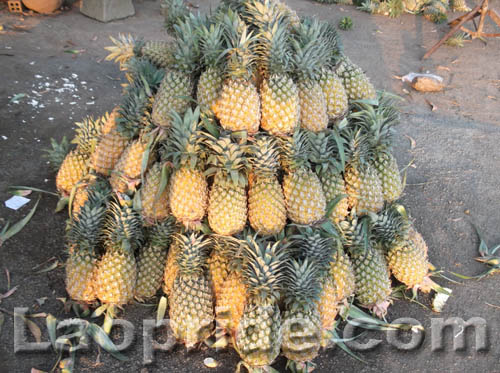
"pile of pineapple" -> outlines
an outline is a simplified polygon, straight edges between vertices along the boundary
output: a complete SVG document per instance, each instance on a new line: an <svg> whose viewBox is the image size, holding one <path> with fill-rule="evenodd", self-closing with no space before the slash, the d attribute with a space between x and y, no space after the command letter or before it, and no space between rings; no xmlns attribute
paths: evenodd
<svg viewBox="0 0 500 373"><path fill-rule="evenodd" d="M250 370L270 366L281 352L297 371L307 371L320 350L331 338L340 307L354 302L382 317L391 303L391 275L409 288L428 291L435 285L430 279L426 244L411 222L403 206L395 202L404 188L391 148L393 128L399 119L395 96L376 92L368 78L343 52L337 32L330 23L300 18L279 0L224 0L211 15L192 15L179 0L167 1L167 22L171 27L173 41L142 41L122 34L109 49L109 59L119 62L128 79L121 104L99 119L88 117L76 125L75 148L65 155L65 146L53 145L52 160L58 167L56 187L69 202L70 217L67 230L66 290L72 299L81 303L122 306L134 300L145 301L162 292L168 297L170 325L177 340L191 348L215 334L219 338L225 335Z"/></svg>

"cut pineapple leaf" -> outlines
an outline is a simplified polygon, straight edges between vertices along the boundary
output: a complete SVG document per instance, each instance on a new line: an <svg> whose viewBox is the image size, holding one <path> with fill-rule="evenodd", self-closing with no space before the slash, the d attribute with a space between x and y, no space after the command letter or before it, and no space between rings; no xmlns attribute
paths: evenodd
<svg viewBox="0 0 500 373"><path fill-rule="evenodd" d="M96 324L90 323L87 329L87 334L94 339L95 342L101 347L108 352L115 358L122 361L126 361L129 359L118 351L115 345L103 329Z"/></svg>
<svg viewBox="0 0 500 373"><path fill-rule="evenodd" d="M3 243L21 231L26 225L30 220L34 214L36 210L40 200L40 198L39 198L32 209L30 211L24 218L13 225L9 227L9 225L6 225L0 234L0 247L1 247Z"/></svg>

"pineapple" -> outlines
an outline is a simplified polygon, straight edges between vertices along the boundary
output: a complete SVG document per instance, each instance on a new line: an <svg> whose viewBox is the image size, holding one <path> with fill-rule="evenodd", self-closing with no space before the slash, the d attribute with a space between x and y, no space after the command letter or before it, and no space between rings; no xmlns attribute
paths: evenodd
<svg viewBox="0 0 500 373"><path fill-rule="evenodd" d="M356 104L356 112L351 114L351 119L368 133L374 157L370 159L370 163L376 171L381 181L383 197L385 201L391 202L399 198L402 192L403 187L396 159L392 153L392 142L393 126L399 122L399 113L394 104L394 100L389 94L385 93L379 97L379 103L377 107L363 103Z"/></svg>
<svg viewBox="0 0 500 373"><path fill-rule="evenodd" d="M174 164L175 170L171 178L169 186L169 202L172 215L187 227L193 227L198 226L205 215L207 207L208 191L207 182L201 168L201 163L198 157L202 153L201 148L201 132L199 118L201 109L197 107L194 112L190 108L185 114L182 119L175 111L172 115L173 121L165 145L166 154L169 160Z"/></svg>
<svg viewBox="0 0 500 373"><path fill-rule="evenodd" d="M81 208L76 218L70 222L67 238L69 246L69 257L66 263L66 288L69 295L72 299L83 302L91 302L95 300L96 296L95 278L97 271L98 254L96 249L99 245L101 237L100 235L106 212L106 204L109 193L109 190L92 187L88 193L88 198Z"/></svg>
<svg viewBox="0 0 500 373"><path fill-rule="evenodd" d="M276 173L279 165L278 161L279 155L275 139L270 136L261 135L255 138L250 148L249 161L252 167L252 171L249 178L248 203L248 216L250 224L254 230L263 235L270 235L277 234L282 231L286 224L286 210L284 197L282 188L278 181Z"/></svg>
<svg viewBox="0 0 500 373"><path fill-rule="evenodd" d="M63 195L69 195L74 187L82 178L88 174L89 170L89 155L81 152L77 149L76 149L69 152L64 159L57 173L56 180L56 186L58 191Z"/></svg>
<svg viewBox="0 0 500 373"><path fill-rule="evenodd" d="M272 364L279 354L282 339L281 330L281 317L279 308L277 303L282 289L283 266L286 262L284 250L280 250L280 242L270 243L258 242L250 238L249 243L245 248L246 261L244 267L243 278L248 288L248 300L236 331L234 345L241 358L249 370L266 367Z"/></svg>
<svg viewBox="0 0 500 373"><path fill-rule="evenodd" d="M213 243L213 248L207 263L210 277L210 281L213 287L213 291L216 301L220 296L221 292L225 282L229 274L229 268L230 256L229 254L232 238L224 236L212 235Z"/></svg>
<svg viewBox="0 0 500 373"><path fill-rule="evenodd" d="M294 66L300 102L300 126L308 130L315 132L321 131L327 128L328 124L327 106L325 96L319 83L319 79L321 68L326 62L328 57L328 49L323 44L323 29L319 22L311 19L303 22L297 29L297 38L292 40L293 52L293 57L292 61Z"/></svg>
<svg viewBox="0 0 500 373"><path fill-rule="evenodd" d="M314 168L321 182L327 205L330 209L329 218L333 223L337 223L345 218L349 213L348 208L349 208L344 179L342 174L344 170L343 155L339 149L338 142L343 140L335 132L325 131L317 133L309 132L308 137L311 144L311 160L315 166Z"/></svg>
<svg viewBox="0 0 500 373"><path fill-rule="evenodd" d="M138 179L141 174L144 153L147 149L147 144L141 139L137 139L130 143L125 150L124 150L113 171L110 178L110 183L114 190L118 192L125 193L129 190L135 190L135 186L140 180Z"/></svg>
<svg viewBox="0 0 500 373"><path fill-rule="evenodd" d="M127 206L121 207L115 202L111 202L109 209L109 214L106 219L104 232L106 240L106 251L100 260L98 264L95 282L97 298L104 304L115 305L119 306L130 302L133 298L137 274L136 261L134 255L135 249L140 246L143 238L140 216L132 208Z"/></svg>
<svg viewBox="0 0 500 373"><path fill-rule="evenodd" d="M213 305L213 292L206 272L207 260L207 251L210 240L202 235L197 236L193 232L190 236L180 235L175 237L181 247L177 256L178 273L175 279L170 299L170 325L175 337L190 348L203 341L210 335L213 329L214 314Z"/></svg>
<svg viewBox="0 0 500 373"><path fill-rule="evenodd" d="M206 143L210 153L207 163L212 166L207 170L206 174L215 174L212 186L209 195L209 202L207 211L209 225L214 232L221 235L233 235L243 230L246 224L247 218L247 201L246 188L247 182L246 173L247 163L244 152L245 143L240 144L233 141L229 135L221 135L218 140L206 133Z"/></svg>
<svg viewBox="0 0 500 373"><path fill-rule="evenodd" d="M111 41L115 45L104 48L111 53L106 58L107 61L114 61L119 63L122 70L126 69L126 63L133 57L143 57L147 59L159 68L167 68L173 63L173 47L171 42L161 40L145 41L135 38L131 35L119 34L117 39L110 37Z"/></svg>
<svg viewBox="0 0 500 373"><path fill-rule="evenodd" d="M164 0L161 2L161 6L164 16L165 14L165 26L168 32L172 33L176 31L175 26L180 22L188 17L190 13L188 8L184 0Z"/></svg>
<svg viewBox="0 0 500 373"><path fill-rule="evenodd" d="M166 260L167 252L168 247L171 241L171 237L175 229L175 223L173 219L168 219L153 226L148 229L148 243L141 248L137 260L137 281L134 295L136 299L143 300L153 297L161 286L163 281L164 264Z"/></svg>
<svg viewBox="0 0 500 373"><path fill-rule="evenodd" d="M172 294L175 278L177 277L178 269L177 258L179 254L180 250L180 246L177 240L173 240L173 241L170 245L167 256L165 265L164 270L163 280L164 280L162 288L164 293L168 296Z"/></svg>
<svg viewBox="0 0 500 373"><path fill-rule="evenodd" d="M309 167L308 157L309 155L309 145L306 132L301 130L297 130L292 137L283 139L282 144L283 157L282 162L286 173L283 180L283 189L288 216L294 223L303 224L312 224L320 220L324 217L326 208L326 199L319 178Z"/></svg>
<svg viewBox="0 0 500 373"><path fill-rule="evenodd" d="M467 4L465 0L451 0L450 3L450 7L453 12L470 12L471 10L471 8L467 6Z"/></svg>
<svg viewBox="0 0 500 373"><path fill-rule="evenodd" d="M176 112L182 114L189 108L191 103L189 98L192 96L194 86L193 77L197 64L196 62L199 58L199 51L198 38L194 30L192 18L188 18L176 25L178 37L175 42L174 61L172 68L166 74L155 97L152 112L152 120L157 126L166 127L170 126L171 122L171 112Z"/></svg>
<svg viewBox="0 0 500 373"><path fill-rule="evenodd" d="M347 147L347 152L350 159L345 169L344 176L348 198L349 208L355 208L359 216L369 212L377 212L383 208L383 201L382 186L377 172L370 163L372 156L368 135L363 133L361 129L357 130L351 129L345 132Z"/></svg>
<svg viewBox="0 0 500 373"><path fill-rule="evenodd" d="M73 196L70 215L74 219L78 219L78 215L85 204L88 201L89 197L93 192L98 191L104 195L110 194L111 190L107 181L99 178L91 173L77 183L75 187L70 196L70 203Z"/></svg>
<svg viewBox="0 0 500 373"><path fill-rule="evenodd" d="M336 296L336 302L340 302L344 301L353 295L354 295L356 288L355 276L351 261L348 255L343 250L340 246L333 255L333 259L331 263L330 273L334 281Z"/></svg>
<svg viewBox="0 0 500 373"><path fill-rule="evenodd" d="M142 209L142 214L145 224L152 224L157 221L163 221L169 214L169 207L168 190L166 186L166 166L164 166L160 163L154 163L146 175L145 181L140 190L140 194ZM164 187L160 190L162 183Z"/></svg>
<svg viewBox="0 0 500 373"><path fill-rule="evenodd" d="M290 75L290 60L289 27L288 20L284 13L280 12L276 4L268 2L263 3L256 2L248 5L248 11L257 25L257 35L259 47L256 51L258 67L261 79L260 91L262 111L261 128L275 135L287 135L292 133L298 125L300 111L298 90Z"/></svg>
<svg viewBox="0 0 500 373"><path fill-rule="evenodd" d="M346 56L345 55L340 58L339 64L336 69L335 73L341 78L349 100L350 101L354 100L367 99L376 100L376 92L374 87L365 73Z"/></svg>
<svg viewBox="0 0 500 373"><path fill-rule="evenodd" d="M254 134L258 131L261 117L260 102L259 94L255 85L252 81L252 77L255 65L255 56L253 50L256 39L236 13L232 18L228 15L225 16L226 32L230 41L230 48L228 48L226 65L227 75L218 98L212 106L212 111L219 120L222 127L227 130L234 131L247 131L248 134Z"/></svg>
<svg viewBox="0 0 500 373"><path fill-rule="evenodd" d="M106 114L105 116L95 119L91 115L83 119L82 122L77 122L74 124L78 127L75 130L76 134L71 143L76 144L78 148L82 153L91 155L94 152L97 145L98 140L101 135L104 124L107 119Z"/></svg>
<svg viewBox="0 0 500 373"><path fill-rule="evenodd" d="M224 50L223 29L220 24L212 24L209 29L204 25L200 31L200 45L205 69L201 74L197 86L197 101L204 111L210 111L219 96L223 83L223 56Z"/></svg>
<svg viewBox="0 0 500 373"><path fill-rule="evenodd" d="M303 261L292 260L287 268L284 284L285 310L283 314L283 336L281 348L285 357L291 361L298 368L303 368L299 371L308 371L307 368L318 354L321 345L322 327L317 303L321 290L319 279L317 263L306 259Z"/></svg>
<svg viewBox="0 0 500 373"><path fill-rule="evenodd" d="M348 112L348 98L341 79L331 70L327 68L322 68L319 79L319 83L324 94L327 108L327 113L329 121L334 121L343 117Z"/></svg>

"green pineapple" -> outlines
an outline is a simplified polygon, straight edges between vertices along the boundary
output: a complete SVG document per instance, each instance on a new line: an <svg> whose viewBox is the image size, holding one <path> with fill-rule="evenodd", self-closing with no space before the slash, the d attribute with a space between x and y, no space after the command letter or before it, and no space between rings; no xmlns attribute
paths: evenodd
<svg viewBox="0 0 500 373"><path fill-rule="evenodd" d="M175 337L190 348L203 341L210 335L213 329L214 314L213 305L213 292L207 274L207 258L210 241L205 236L192 233L190 236L180 235L175 237L180 247L177 257L178 272L175 279L170 299L170 325Z"/></svg>
<svg viewBox="0 0 500 373"><path fill-rule="evenodd" d="M209 225L214 232L221 235L233 235L243 230L246 224L247 218L247 197L246 192L247 178L246 173L247 167L247 163L244 150L245 146L244 142L239 143L232 140L231 135L222 135L217 139L208 134L205 134L209 153L207 164L211 166L205 174L213 174L214 178L212 186L209 193L209 200L207 212Z"/></svg>
<svg viewBox="0 0 500 373"><path fill-rule="evenodd" d="M198 67L197 62L199 58L199 52L198 37L195 33L193 16L175 25L177 32L173 67L166 74L155 97L152 112L152 120L157 126L166 127L170 126L171 122L171 112L175 112L182 114L190 107L192 94L194 85L193 76Z"/></svg>
<svg viewBox="0 0 500 373"><path fill-rule="evenodd" d="M365 73L346 56L345 55L340 58L340 62L335 71L336 74L342 79L349 101L364 99L376 99L376 92L374 87Z"/></svg>
<svg viewBox="0 0 500 373"><path fill-rule="evenodd" d="M97 298L104 304L115 305L121 305L129 303L133 298L137 275L137 268L134 253L137 248L140 247L143 239L142 224L139 214L130 207L126 206L120 207L119 203L113 202L109 205L109 214L106 219L104 231L106 251L98 263L97 272L95 281Z"/></svg>
<svg viewBox="0 0 500 373"><path fill-rule="evenodd" d="M320 315L317 304L321 291L320 277L318 274L317 262L305 260L301 261L294 260L290 262L285 273L284 286L284 292L285 310L282 317L283 327L283 336L281 348L286 358L290 360L289 364L294 364L296 371L308 372L308 367L312 365L312 361L318 354L321 344L321 336L322 336Z"/></svg>
<svg viewBox="0 0 500 373"><path fill-rule="evenodd" d="M326 200L319 177L310 169L308 158L310 145L307 138L307 133L303 130L297 130L291 138L282 138L282 165L286 172L283 181L283 189L288 216L294 223L303 224L312 224L320 220L324 217L326 210Z"/></svg>
<svg viewBox="0 0 500 373"><path fill-rule="evenodd" d="M260 93L262 109L261 127L274 135L285 135L293 133L299 122L300 107L299 102L298 90L290 75L291 70L290 59L289 26L288 19L284 13L280 12L278 7L275 3L267 2L263 3L255 2L247 5L247 10L256 26L259 47L256 51L258 68L262 81L260 85Z"/></svg>
<svg viewBox="0 0 500 373"><path fill-rule="evenodd" d="M350 117L356 125L360 126L368 134L374 156L370 160L371 165L376 169L381 183L383 197L385 201L391 202L399 198L402 192L403 187L396 159L392 153L392 144L393 126L399 122L399 112L395 107L394 99L388 94L382 94L379 98L379 102L378 106L361 103L355 105L356 112L352 113Z"/></svg>
<svg viewBox="0 0 500 373"><path fill-rule="evenodd" d="M249 243L245 248L246 259L244 269L244 280L248 288L248 300L242 317L236 330L235 341L234 345L242 360L249 370L260 369L270 366L279 354L282 339L281 330L281 317L279 308L277 303L282 289L283 272L282 267L286 263L284 250L280 250L280 242L270 243L256 241L250 238Z"/></svg>
<svg viewBox="0 0 500 373"><path fill-rule="evenodd" d="M153 297L161 286L163 281L163 274L167 254L167 250L172 240L172 236L175 231L175 221L172 219L168 219L150 227L147 231L147 244L141 247L137 260L137 281L134 296L140 300L144 300Z"/></svg>

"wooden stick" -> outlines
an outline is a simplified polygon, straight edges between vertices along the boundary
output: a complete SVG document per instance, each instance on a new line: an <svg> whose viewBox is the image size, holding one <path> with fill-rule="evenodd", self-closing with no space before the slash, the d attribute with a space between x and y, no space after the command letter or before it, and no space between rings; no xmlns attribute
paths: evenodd
<svg viewBox="0 0 500 373"><path fill-rule="evenodd" d="M422 59L426 59L433 53L447 40L466 22L474 18L479 10L481 8L482 4L479 4L470 12L460 19L460 21L453 26L449 32L424 55ZM483 0L483 4L486 0Z"/></svg>

